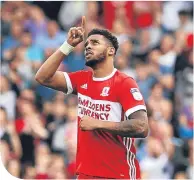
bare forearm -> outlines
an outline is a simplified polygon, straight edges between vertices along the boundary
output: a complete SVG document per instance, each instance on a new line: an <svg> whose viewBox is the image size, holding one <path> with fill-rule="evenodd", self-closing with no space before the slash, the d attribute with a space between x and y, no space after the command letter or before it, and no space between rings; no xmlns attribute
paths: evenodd
<svg viewBox="0 0 194 180"><path fill-rule="evenodd" d="M47 87L60 91L65 92L67 93L68 85L68 83L66 81L66 75L65 73L61 71L57 71L61 63L66 56L73 51L76 46L83 41L85 29L85 17L82 17L82 23L81 27L73 27L68 31L67 40L60 46L58 50L51 55L44 63L40 68L37 73L35 77L35 80L41 84Z"/></svg>
<svg viewBox="0 0 194 180"><path fill-rule="evenodd" d="M79 125L81 129L81 130L85 131L90 130L101 130L109 132L115 134L127 137L138 138L145 138L148 134L148 121L147 112L144 110L139 110L135 112L129 115L128 114L127 120L120 122L104 121L92 118L92 117L87 116L83 116L81 120Z"/></svg>
<svg viewBox="0 0 194 180"><path fill-rule="evenodd" d="M21 145L20 140L17 134L13 134L12 136L11 134L11 142L13 149L14 152L17 156L18 157L20 158L22 155L22 149Z"/></svg>
<svg viewBox="0 0 194 180"><path fill-rule="evenodd" d="M102 121L99 123L99 127L98 129L106 131L123 136L127 137L138 138L145 138L147 136L148 132L148 130L147 123L141 120L137 119L130 119L132 120L127 120L120 122L118 122Z"/></svg>
<svg viewBox="0 0 194 180"><path fill-rule="evenodd" d="M166 88L170 90L173 89L174 85L174 77L173 79L172 75L165 75L159 79L160 83Z"/></svg>
<svg viewBox="0 0 194 180"><path fill-rule="evenodd" d="M58 50L55 52L45 61L36 74L36 77L35 78L39 80L44 81L49 80L54 75L61 63L64 59L67 56L59 50Z"/></svg>
<svg viewBox="0 0 194 180"><path fill-rule="evenodd" d="M48 132L45 128L38 124L39 125L36 125L32 126L32 130L35 136L36 136L43 139L47 139L49 134L48 133Z"/></svg>

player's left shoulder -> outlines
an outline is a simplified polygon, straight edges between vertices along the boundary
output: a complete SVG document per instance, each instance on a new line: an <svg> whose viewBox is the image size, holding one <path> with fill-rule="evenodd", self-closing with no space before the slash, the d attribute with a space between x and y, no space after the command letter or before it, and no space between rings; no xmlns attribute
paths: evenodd
<svg viewBox="0 0 194 180"><path fill-rule="evenodd" d="M130 76L129 76L122 72L118 70L117 69L117 74L116 79L117 85L121 86L123 83L130 85L128 84L134 84L135 83L136 85L136 82L134 78Z"/></svg>
<svg viewBox="0 0 194 180"><path fill-rule="evenodd" d="M126 74L119 71L118 72L118 82L117 87L118 87L120 92L122 91L126 92L125 91L129 92L133 95L136 100L138 99L138 100L142 99L142 97L137 83L134 78L131 77L127 75Z"/></svg>

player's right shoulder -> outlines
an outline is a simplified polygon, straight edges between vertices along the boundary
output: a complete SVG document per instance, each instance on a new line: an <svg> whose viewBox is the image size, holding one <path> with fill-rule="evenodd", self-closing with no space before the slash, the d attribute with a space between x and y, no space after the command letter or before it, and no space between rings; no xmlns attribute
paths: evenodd
<svg viewBox="0 0 194 180"><path fill-rule="evenodd" d="M69 94L73 92L75 93L79 91L79 87L84 83L88 81L88 80L92 74L92 72L85 70L78 70L80 71L70 72L71 73L64 72L64 76L66 80L67 89L67 91L68 89L67 94Z"/></svg>
<svg viewBox="0 0 194 180"><path fill-rule="evenodd" d="M77 71L68 73L64 73L64 74L67 80L68 79L70 78L71 81L76 82L76 84L82 83L89 80L89 78L90 80L92 76L92 72L87 70L81 70Z"/></svg>
<svg viewBox="0 0 194 180"><path fill-rule="evenodd" d="M72 74L79 77L80 79L91 76L92 74L92 72L87 70L81 70L77 71L68 73L69 75L73 75Z"/></svg>
<svg viewBox="0 0 194 180"><path fill-rule="evenodd" d="M86 70L80 70L76 72L86 75L93 73L91 72L93 71Z"/></svg>

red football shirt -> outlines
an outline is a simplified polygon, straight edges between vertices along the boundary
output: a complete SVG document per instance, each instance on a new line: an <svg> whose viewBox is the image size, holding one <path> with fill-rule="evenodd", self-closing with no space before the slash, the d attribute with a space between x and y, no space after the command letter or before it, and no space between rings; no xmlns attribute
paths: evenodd
<svg viewBox="0 0 194 180"><path fill-rule="evenodd" d="M94 78L91 71L81 71L70 73L63 73L66 79L68 90L67 94L73 93L78 95L78 137L77 146L76 169L77 174L81 173L88 175L110 178L135 179L140 178L140 171L138 162L136 158L136 152L133 144L134 140L133 138L124 137L100 130L88 131L82 131L79 127L79 123L82 116L87 115L100 120L116 122L120 122L124 120L132 113L141 109L146 110L146 108L141 94L135 81L131 78L115 69L109 76L102 78Z"/></svg>

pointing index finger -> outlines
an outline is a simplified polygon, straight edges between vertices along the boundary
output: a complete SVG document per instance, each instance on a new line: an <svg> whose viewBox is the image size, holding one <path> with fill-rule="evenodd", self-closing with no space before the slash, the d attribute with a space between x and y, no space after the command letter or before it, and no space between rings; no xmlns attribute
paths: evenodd
<svg viewBox="0 0 194 180"><path fill-rule="evenodd" d="M85 31L86 20L85 16L82 16L82 21L81 26Z"/></svg>

